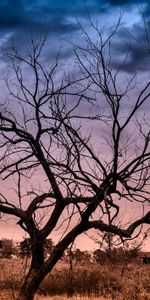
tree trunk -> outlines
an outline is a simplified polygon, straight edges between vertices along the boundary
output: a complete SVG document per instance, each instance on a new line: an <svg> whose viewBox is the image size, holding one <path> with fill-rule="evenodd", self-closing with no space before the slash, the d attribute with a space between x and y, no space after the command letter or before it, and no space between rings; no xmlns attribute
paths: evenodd
<svg viewBox="0 0 150 300"><path fill-rule="evenodd" d="M33 300L36 293L41 283L47 274L51 272L53 268L62 256L64 251L73 240L72 236L75 238L78 232L79 235L82 228L81 225L77 225L68 235L68 236L63 239L65 240L60 241L55 248L51 254L51 256L48 260L44 262L44 257L43 244L41 240L40 240L36 243L32 243L32 257L31 266L29 272L26 277L24 282L19 293L17 300Z"/></svg>
<svg viewBox="0 0 150 300"><path fill-rule="evenodd" d="M30 269L30 270L20 290L17 300L33 300L36 293L41 283L45 276L44 272L42 272L40 268L38 269Z"/></svg>
<svg viewBox="0 0 150 300"><path fill-rule="evenodd" d="M35 251L32 257L31 267L30 268L29 272L26 277L22 286L19 293L17 300L33 300L36 293L41 283L45 277L53 268L56 264L57 262L63 254L63 250L65 249L59 249L59 252L57 248L55 250L48 261L44 263L43 257L43 253L44 254L40 248L36 248L41 252L36 251L34 248ZM39 253L40 253L40 257L39 254Z"/></svg>

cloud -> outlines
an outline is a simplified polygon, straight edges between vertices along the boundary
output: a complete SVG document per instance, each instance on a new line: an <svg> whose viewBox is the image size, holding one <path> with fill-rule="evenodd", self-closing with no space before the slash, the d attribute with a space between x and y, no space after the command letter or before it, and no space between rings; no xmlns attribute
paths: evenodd
<svg viewBox="0 0 150 300"><path fill-rule="evenodd" d="M104 11L108 10L112 7L119 7L122 5L134 5L146 3L148 4L148 0L144 2L139 0L140 1L130 0L92 0L78 0L74 1L68 0L63 1L61 0L48 0L50 1L44 0L0 0L0 29L19 29L32 26L35 30L42 26L46 26L52 32L69 32L76 29L75 24L70 24L72 23L67 21L72 17L80 17L87 18L87 8L91 16L98 13L104 13Z"/></svg>
<svg viewBox="0 0 150 300"><path fill-rule="evenodd" d="M126 26L122 26L118 32L112 44L112 48L113 66L116 69L118 69L125 58L128 53L128 55L127 59L125 62L122 66L122 70L127 72L130 73L134 73L140 71L144 72L149 70L150 66L150 33L146 32L144 25L144 24L141 20L133 25L131 29Z"/></svg>
<svg viewBox="0 0 150 300"><path fill-rule="evenodd" d="M93 16L96 14L103 14L108 11L110 13L111 8L125 4L134 4L141 1L125 0L105 0L75 0L77 1L67 0L64 1L60 0L48 0L50 1L44 0L0 0L0 30L13 30L15 34L15 32L28 30L32 27L32 30L39 31L40 29L45 27L51 34L70 34L70 32L75 32L78 28L77 24L73 20L75 17L80 18L87 18L87 8L90 15Z"/></svg>
<svg viewBox="0 0 150 300"><path fill-rule="evenodd" d="M113 6L123 6L130 5L128 6L133 5L144 4L142 3L149 1L147 0L142 1L140 0L107 0L103 2L106 3L107 3Z"/></svg>
<svg viewBox="0 0 150 300"><path fill-rule="evenodd" d="M54 0L45 1L47 0L39 0L41 1L36 0L26 1L9 0L5 1L0 1L0 28L3 29L9 28L18 29L26 27L31 26L38 30L39 27L44 26L48 27L51 32L62 32L67 31L69 32L76 27L67 21L68 17L75 17L84 16L86 13L86 4L89 9L91 14L97 9L97 5L96 1L87 0L85 5L84 1L79 0L73 1L65 0L67 1L58 0L52 1Z"/></svg>
<svg viewBox="0 0 150 300"><path fill-rule="evenodd" d="M0 0L0 36L1 44L3 43L7 45L12 37L16 42L22 46L26 43L26 36L27 32L32 31L36 36L43 30L47 30L53 42L53 46L52 53L57 48L58 44L64 43L63 39L69 40L73 38L80 42L81 38L80 29L78 25L75 21L75 17L82 21L85 26L89 23L87 9L91 17L101 21L104 28L111 28L112 17L116 17L119 16L119 8L123 7L128 11L129 17L125 20L123 25L116 38L116 43L113 44L114 67L119 66L120 60L125 54L127 49L126 45L129 37L126 31L131 31L137 40L144 40L144 31L140 24L141 19L137 22L134 23L134 9L143 5L143 12L146 18L149 19L150 13L150 4L148 0L143 1L139 0L79 0L74 1L68 0L63 1L61 0L12 0ZM131 72L138 67L142 70L148 66L148 54L145 55L145 51L137 42L133 40L128 63L124 67L127 72ZM71 51L67 45L64 56L72 56ZM7 40L3 39L7 35Z"/></svg>

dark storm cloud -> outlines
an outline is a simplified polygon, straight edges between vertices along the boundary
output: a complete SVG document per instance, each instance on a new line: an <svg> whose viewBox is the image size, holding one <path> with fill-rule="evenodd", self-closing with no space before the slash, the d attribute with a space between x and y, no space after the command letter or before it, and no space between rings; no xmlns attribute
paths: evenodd
<svg viewBox="0 0 150 300"><path fill-rule="evenodd" d="M135 5L139 4L142 4L148 1L148 0L143 1L139 0L106 0L102 2L107 3L113 6L119 6L130 5L137 4Z"/></svg>
<svg viewBox="0 0 150 300"><path fill-rule="evenodd" d="M82 19L86 19L88 14L86 9L88 9L91 16L95 15L96 13L100 12L102 13L101 1L93 0L75 0L77 1L67 0L63 1L59 0L0 0L0 40L2 40L5 48L7 48L12 38L18 46L19 43L22 46L26 43L27 33L31 32L36 36L43 31L47 31L51 37L51 39L57 38L57 42L53 42L53 49L58 47L56 46L61 43L61 39L65 39L69 40L73 37L79 36L78 32L79 30L79 26L75 18ZM4 38L7 34L7 40Z"/></svg>
<svg viewBox="0 0 150 300"><path fill-rule="evenodd" d="M26 34L30 32L30 31L36 35L46 30L52 38L58 36L60 37L65 36L69 36L77 30L78 32L79 26L69 18L81 15L80 11L82 10L80 6L81 1L74 1L48 0L50 1L44 0L0 0L0 39L3 43L6 48L9 45L10 39L13 38L16 44L24 45L27 37ZM54 48L56 43L53 43ZM7 39L5 38L7 35Z"/></svg>
<svg viewBox="0 0 150 300"><path fill-rule="evenodd" d="M50 32L59 33L69 32L77 29L78 26L70 20L70 18L81 17L87 17L87 7L91 16L102 9L102 5L101 1L93 0L84 0L86 1L78 0L74 1L66 0L65 1L59 0L48 0L50 1L44 0L23 0L8 0L6 1L0 1L0 29L12 29L16 30L18 29L31 27L38 31L39 27L45 26Z"/></svg>
<svg viewBox="0 0 150 300"><path fill-rule="evenodd" d="M136 23L130 28L122 26L118 33L117 34L112 46L113 67L116 69L120 68L120 67L126 56L127 56L127 59L123 64L121 69L129 73L134 73L138 71L148 71L150 67L150 31L146 32L145 25L141 22L137 23Z"/></svg>
<svg viewBox="0 0 150 300"><path fill-rule="evenodd" d="M89 10L91 16L98 12L101 6L99 2L99 5L96 0L85 0L85 2L82 0L77 0L75 1L67 0L64 1L60 0L1 0L0 2L0 39L4 40L5 47L9 46L10 39L13 38L15 42L20 44L22 47L24 43L25 45L26 34L31 31L34 35L38 35L42 31L47 31L51 37L51 38L56 37L60 39L65 38L68 40L74 36L78 34L79 26L75 20L75 18L84 19L87 17L87 6ZM7 33L10 33L9 38L7 34L7 42L4 37Z"/></svg>
<svg viewBox="0 0 150 300"><path fill-rule="evenodd" d="M87 8L91 17L100 19L99 16L107 16L106 19L107 25L110 21L108 15L117 15L116 8L124 7L129 12L131 8L144 5L143 10L144 14L148 20L150 13L150 4L148 0L143 1L137 0L78 0L74 1L70 0L28 0L0 0L0 37L4 42L6 47L9 42L10 38L12 38L22 46L25 42L25 36L26 32L31 31L37 34L43 30L47 30L52 38L57 37L71 39L73 35L77 40L80 40L79 27L75 19L76 16L79 20L84 20L88 19ZM128 24L126 24L126 28L124 28L118 34L116 42L113 46L114 66L118 67L120 61L116 59L116 55L123 55L126 51L126 46L128 39L128 35L124 32L131 30L135 37L143 41L145 32L138 23L131 26L134 28L129 28ZM148 58L143 49L138 43L132 41L132 47L128 63L124 68L129 72L138 67L142 69ZM70 49L66 48L66 53L63 54L67 56L71 55ZM57 42L56 40L53 44L53 51ZM148 64L144 67L146 68ZM5 38L7 34L7 38Z"/></svg>
<svg viewBox="0 0 150 300"><path fill-rule="evenodd" d="M115 51L115 56L113 62L113 66L115 69L119 69L121 65L122 72L123 71L125 71L128 73L135 73L139 71L143 71L144 72L149 70L150 66L150 55L147 50L147 49L139 45L134 43L128 55L128 58L126 62L124 64L123 53L125 58L127 51L125 54L125 50L127 50L125 46L119 44L118 47L120 48L119 51ZM119 54L122 58L122 61L121 59L117 59L117 52L118 54L118 58L119 58Z"/></svg>
<svg viewBox="0 0 150 300"><path fill-rule="evenodd" d="M40 28L45 28L52 34L63 34L72 32L78 30L78 26L72 19L76 17L78 18L87 17L87 8L91 16L95 14L102 14L107 11L110 11L113 7L120 6L124 4L129 4L143 3L143 1L123 0L84 0L75 0L77 1L67 0L64 1L60 0L29 0L0 0L0 30L13 30L15 33L19 30L23 30L31 28L37 32Z"/></svg>
<svg viewBox="0 0 150 300"><path fill-rule="evenodd" d="M139 0L106 0L101 2L105 5L107 12L112 10L112 14L115 14L117 8L122 8L124 12L130 13L130 17L124 21L124 15L122 20L121 25L115 37L114 41L112 45L112 60L114 69L119 69L121 65L122 70L128 73L134 73L138 71L144 72L149 70L150 66L150 1L148 0L143 1ZM139 19L137 22L136 17L132 11L132 9L136 9L136 13L139 15ZM128 58L124 64L123 61L126 56L128 52ZM110 26L110 33L112 30Z"/></svg>
<svg viewBox="0 0 150 300"><path fill-rule="evenodd" d="M104 10L112 8L117 6L137 4L141 4L146 3L146 1L122 0L84 0L75 0L77 1L67 0L64 1L60 0L48 0L50 1L44 0L0 0L0 29L20 29L26 27L31 26L38 30L39 27L44 26L48 27L49 30L53 32L69 32L76 29L76 25L69 19L76 17L87 17L86 7L89 11L91 15L104 12ZM150 2L147 0L147 7Z"/></svg>
<svg viewBox="0 0 150 300"><path fill-rule="evenodd" d="M51 31L60 32L69 31L73 30L74 26L65 20L64 7L62 10L58 0L54 3L56 3L54 6L50 0L47 4L47 1L17 1L12 1L4 1L0 2L0 28L1 30L5 29L18 30L31 27L37 31L40 27L44 26ZM58 1L58 8L57 4Z"/></svg>

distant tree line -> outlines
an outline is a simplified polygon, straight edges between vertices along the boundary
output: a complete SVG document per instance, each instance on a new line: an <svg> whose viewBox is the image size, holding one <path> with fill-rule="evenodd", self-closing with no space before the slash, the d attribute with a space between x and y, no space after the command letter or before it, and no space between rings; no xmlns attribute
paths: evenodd
<svg viewBox="0 0 150 300"><path fill-rule="evenodd" d="M15 243L12 239L2 239L0 242L0 258L6 258L10 259L13 257L23 258L26 257L31 257L31 245L29 237L23 240L23 241ZM51 239L47 239L46 238L44 247L45 255L45 256L49 256L53 248L53 243Z"/></svg>
<svg viewBox="0 0 150 300"><path fill-rule="evenodd" d="M140 253L140 247L136 245L134 245L130 247L112 247L110 250L108 247L104 249L97 249L93 251L83 251L78 248L72 250L71 251L69 247L66 252L64 254L63 259L68 262L72 261L77 263L86 262L91 262L102 263L111 261L114 262L131 261L136 258L139 257ZM28 258L32 257L31 256L31 245L30 240L31 239L27 238L22 241L17 243L16 243L11 239L2 239L0 242L0 258L6 258L10 259L14 257L23 258L27 257ZM45 255L45 257L49 257L53 249L54 244L52 240L50 239L46 239L44 247Z"/></svg>
<svg viewBox="0 0 150 300"><path fill-rule="evenodd" d="M17 249L12 239L2 239L0 242L0 258L12 258L12 256L16 254Z"/></svg>

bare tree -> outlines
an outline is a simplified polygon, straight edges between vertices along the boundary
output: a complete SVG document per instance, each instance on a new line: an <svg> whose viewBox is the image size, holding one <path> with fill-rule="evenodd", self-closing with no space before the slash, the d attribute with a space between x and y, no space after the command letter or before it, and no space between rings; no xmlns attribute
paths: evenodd
<svg viewBox="0 0 150 300"><path fill-rule="evenodd" d="M88 34L84 32L87 44L83 47L75 48L75 52L77 65L74 76L64 74L57 58L51 67L41 59L44 48L45 38L36 42L33 39L24 56L14 47L8 53L9 62L11 67L10 75L4 77L9 93L6 101L1 104L0 121L0 175L6 186L13 186L11 193L3 188L0 199L0 211L2 215L12 215L16 217L18 226L28 233L30 239L32 256L30 268L18 296L18 300L32 300L40 284L44 278L53 268L62 256L65 249L81 234L91 229L114 234L122 240L137 234L143 224L150 224L149 198L150 194L149 188L150 178L149 168L150 160L150 124L146 114L142 113L142 109L149 101L150 92L149 88L150 82L144 83L138 87L134 76L125 82L120 68L127 63L127 56L118 70L113 69L113 61L111 53L111 41L116 32L117 28L104 40L99 29L91 24L97 35L97 40L92 40ZM49 258L44 259L44 242L47 237L52 237L56 230L61 233L60 239L53 249ZM134 210L129 221L128 211L135 202L139 207L138 211ZM127 208L127 219L121 220L124 204Z"/></svg>

